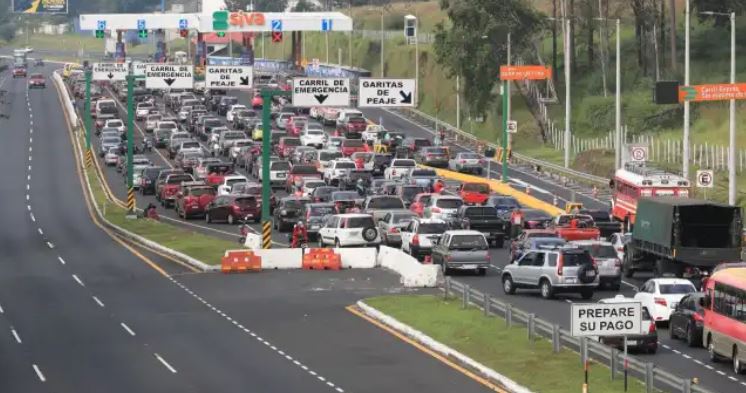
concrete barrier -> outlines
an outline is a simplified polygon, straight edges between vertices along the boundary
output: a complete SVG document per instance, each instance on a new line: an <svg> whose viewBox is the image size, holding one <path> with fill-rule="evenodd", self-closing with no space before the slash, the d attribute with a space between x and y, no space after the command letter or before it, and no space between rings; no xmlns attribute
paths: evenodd
<svg viewBox="0 0 746 393"><path fill-rule="evenodd" d="M428 167L436 172L440 176L446 179L455 180L463 182L481 182L488 183L492 191L504 195L508 195L514 197L523 206L531 208L543 210L553 216L564 213L564 211L549 203L540 200L523 192L517 190L508 185L497 180L490 180L482 177L464 174L448 170Z"/></svg>
<svg viewBox="0 0 746 393"><path fill-rule="evenodd" d="M400 250L385 246L380 246L378 254L378 264L383 267L393 270L401 276L401 283L406 287L436 287L442 275L438 265L422 264L416 259Z"/></svg>
<svg viewBox="0 0 746 393"><path fill-rule="evenodd" d="M341 260L342 268L373 268L377 266L377 249L369 247L367 248L361 247L359 248L336 248L333 250L341 256Z"/></svg>
<svg viewBox="0 0 746 393"><path fill-rule="evenodd" d="M260 256L262 260L261 264L263 269L302 269L302 250L299 248L294 249L290 248L283 249L279 248L273 249L255 249L254 252L256 255Z"/></svg>
<svg viewBox="0 0 746 393"><path fill-rule="evenodd" d="M68 119L71 127L74 129L77 127L79 120L76 112L72 104L63 80L61 76L56 72L52 72L52 78L57 87L58 91L63 92L65 98L63 101L66 108L65 108L68 114Z"/></svg>

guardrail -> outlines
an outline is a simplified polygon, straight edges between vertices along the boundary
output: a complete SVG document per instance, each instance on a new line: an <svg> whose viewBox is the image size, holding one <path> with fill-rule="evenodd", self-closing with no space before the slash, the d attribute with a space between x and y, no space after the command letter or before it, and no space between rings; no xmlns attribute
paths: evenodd
<svg viewBox="0 0 746 393"><path fill-rule="evenodd" d="M446 277L443 288L445 298L456 295L462 299L462 307L469 305L479 308L487 315L499 316L505 319L508 327L516 323L522 324L527 327L529 341L537 336L545 338L551 341L554 352L559 352L563 346L579 353L581 366L589 359L608 365L611 372L611 380L618 378L624 371L625 363L629 374L642 380L647 392L651 393L658 389L674 393L715 393L693 383L691 379L683 378L659 368L652 362L646 362L636 357L627 355L626 362L624 353L617 349L584 337L580 338L573 336L557 324L553 324L525 311L515 308L509 303L502 302L467 285Z"/></svg>
<svg viewBox="0 0 746 393"><path fill-rule="evenodd" d="M446 139L451 139L454 143L470 150L478 151L487 146L497 149L499 146L493 143L481 140L473 135L468 133L425 113L415 109L408 108L396 110L396 112L429 125L433 129L446 130ZM531 166L540 172L546 172L557 175L560 181L566 184L571 181L584 184L591 186L608 186L608 179L606 178L578 171L549 162L532 158L525 155L513 152L510 159L515 163L523 163Z"/></svg>

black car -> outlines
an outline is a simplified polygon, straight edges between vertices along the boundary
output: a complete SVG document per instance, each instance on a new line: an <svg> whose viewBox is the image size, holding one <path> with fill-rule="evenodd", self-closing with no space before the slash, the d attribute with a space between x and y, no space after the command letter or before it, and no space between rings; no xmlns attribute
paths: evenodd
<svg viewBox="0 0 746 393"><path fill-rule="evenodd" d="M217 109L217 113L222 116L226 115L229 107L238 103L238 98L233 96L223 96L220 100Z"/></svg>
<svg viewBox="0 0 746 393"><path fill-rule="evenodd" d="M139 190L142 195L155 194L156 190L156 182L160 173L167 168L161 167L150 167L143 170L142 178Z"/></svg>
<svg viewBox="0 0 746 393"><path fill-rule="evenodd" d="M216 94L216 91L212 90L210 92L210 97L205 100L205 104L208 110L213 112L217 111L220 101L224 96L224 94Z"/></svg>
<svg viewBox="0 0 746 393"><path fill-rule="evenodd" d="M366 191L369 188L373 178L373 174L369 171L361 170L348 170L339 180L339 188L342 190L357 190L358 181L362 180L363 186Z"/></svg>
<svg viewBox="0 0 746 393"><path fill-rule="evenodd" d="M261 122L260 118L256 111L250 110L240 110L234 115L233 122L233 128L243 130L253 130L257 123Z"/></svg>
<svg viewBox="0 0 746 393"><path fill-rule="evenodd" d="M682 298L670 316L669 325L669 331L672 339L681 338L685 340L690 347L701 346L702 340L704 317L704 310L699 302L705 297L704 293L699 292L689 294Z"/></svg>
<svg viewBox="0 0 746 393"><path fill-rule="evenodd" d="M316 239L319 230L323 225L325 217L336 213L334 204L330 203L306 203L301 210L301 219L307 229L309 240Z"/></svg>
<svg viewBox="0 0 746 393"><path fill-rule="evenodd" d="M373 158L373 175L383 175L384 171L390 165L393 158L393 155L389 153L376 153Z"/></svg>
<svg viewBox="0 0 746 393"><path fill-rule="evenodd" d="M301 212L304 205L310 202L310 198L290 196L290 197L281 198L278 204L274 211L274 229L281 232L288 231L301 219Z"/></svg>
<svg viewBox="0 0 746 393"><path fill-rule="evenodd" d="M310 197L313 202L330 202L332 193L341 190L337 187L331 186L322 186L320 187L316 187L311 194Z"/></svg>

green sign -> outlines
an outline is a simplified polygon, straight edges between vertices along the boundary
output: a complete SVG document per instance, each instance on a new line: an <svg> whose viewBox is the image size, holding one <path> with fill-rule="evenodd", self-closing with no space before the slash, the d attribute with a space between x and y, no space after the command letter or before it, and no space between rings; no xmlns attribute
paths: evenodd
<svg viewBox="0 0 746 393"><path fill-rule="evenodd" d="M227 30L229 26L228 24L229 12L224 10L219 11L215 11L213 14L213 30Z"/></svg>
<svg viewBox="0 0 746 393"><path fill-rule="evenodd" d="M139 30L138 32L138 36L141 38L147 38L148 36L148 31L146 30Z"/></svg>

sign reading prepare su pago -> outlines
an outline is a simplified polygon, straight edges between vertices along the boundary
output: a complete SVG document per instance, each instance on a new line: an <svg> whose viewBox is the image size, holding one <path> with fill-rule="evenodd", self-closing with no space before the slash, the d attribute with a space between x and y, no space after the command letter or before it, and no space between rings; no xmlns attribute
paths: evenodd
<svg viewBox="0 0 746 393"><path fill-rule="evenodd" d="M583 304L573 303L571 309L571 327L572 335L577 337L584 336L615 336L636 335L641 333L642 329L642 308L641 303L636 302L618 303L593 303Z"/></svg>

